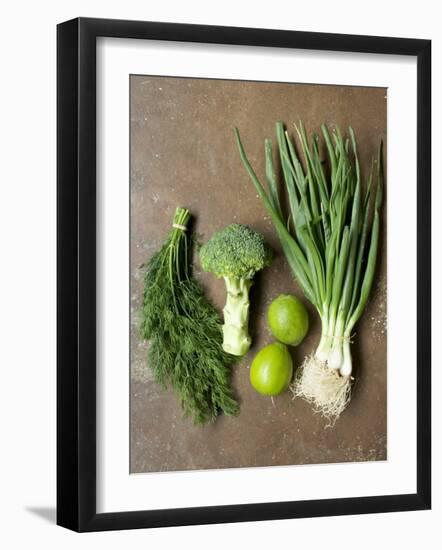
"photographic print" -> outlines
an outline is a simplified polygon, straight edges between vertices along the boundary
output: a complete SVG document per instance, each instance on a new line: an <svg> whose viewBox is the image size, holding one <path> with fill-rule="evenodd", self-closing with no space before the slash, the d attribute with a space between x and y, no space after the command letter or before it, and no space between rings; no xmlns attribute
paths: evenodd
<svg viewBox="0 0 442 550"><path fill-rule="evenodd" d="M387 185L386 174L387 88L130 75L130 473L138 473L378 461L387 460Z"/></svg>
<svg viewBox="0 0 442 550"><path fill-rule="evenodd" d="M137 21L76 18L57 25L57 524L78 532L425 510L431 506L431 40L325 33Z"/></svg>

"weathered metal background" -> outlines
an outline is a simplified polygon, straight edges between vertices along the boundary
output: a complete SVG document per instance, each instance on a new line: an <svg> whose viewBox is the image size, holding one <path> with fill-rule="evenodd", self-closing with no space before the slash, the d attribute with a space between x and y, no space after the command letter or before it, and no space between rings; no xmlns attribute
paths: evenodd
<svg viewBox="0 0 442 550"><path fill-rule="evenodd" d="M131 76L131 435L130 444L131 472L142 472L379 460L386 460L386 424L387 339L386 224L384 207L383 236L374 292L362 320L357 327L353 351L356 379L352 402L334 428L325 428L326 423L305 401L293 400L289 391L273 400L257 394L249 384L249 364L258 350L273 340L266 323L266 310L271 301L281 293L301 295L282 254L273 227L244 170L235 145L232 127L238 126L250 159L261 177L264 173L263 137L274 137L274 123L281 119L292 132L293 123L301 119L309 131L317 130L322 122L339 125L342 130L351 124L357 136L363 174L367 174L380 140L386 140L386 89L140 76ZM161 244L170 226L174 210L177 205L189 207L194 216L194 228L206 241L215 230L234 222L249 224L263 233L276 252L274 264L259 275L252 291L251 320L252 347L248 355L232 369L232 384L242 409L238 418L220 417L213 425L194 427L189 419L183 419L179 403L172 391L163 391L154 383L146 362L147 344L139 339L138 316L142 295L142 265ZM311 329L305 341L291 352L297 366L319 341L320 325L315 311L309 306ZM224 282L201 272L196 257L195 274L202 282L209 296L221 311L225 297Z"/></svg>

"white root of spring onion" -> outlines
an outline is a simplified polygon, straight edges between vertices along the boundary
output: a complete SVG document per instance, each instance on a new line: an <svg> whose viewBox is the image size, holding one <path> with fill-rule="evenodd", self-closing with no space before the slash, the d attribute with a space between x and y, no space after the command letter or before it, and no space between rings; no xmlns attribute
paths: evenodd
<svg viewBox="0 0 442 550"><path fill-rule="evenodd" d="M325 417L329 422L328 426L333 426L347 406L351 398L352 372L352 363L350 347L351 340L349 326L346 331L342 319L338 319L332 323L326 315L322 320L322 336L317 349L315 353L305 358L304 363L298 370L291 388L295 397L301 397L313 405L314 409Z"/></svg>
<svg viewBox="0 0 442 550"><path fill-rule="evenodd" d="M323 361L315 354L306 357L302 366L298 369L293 383L291 387L293 393L295 397L302 397L313 406L315 410L323 415L329 422L328 426L333 426L336 421L349 403L351 395L351 376L342 376L338 369L333 369L328 366L327 361Z"/></svg>

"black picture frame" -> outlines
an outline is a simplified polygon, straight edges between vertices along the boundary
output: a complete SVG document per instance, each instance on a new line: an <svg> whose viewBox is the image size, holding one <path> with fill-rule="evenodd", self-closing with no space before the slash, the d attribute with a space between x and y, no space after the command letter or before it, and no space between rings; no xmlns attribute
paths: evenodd
<svg viewBox="0 0 442 550"><path fill-rule="evenodd" d="M431 246L431 40L330 34L276 30L98 19L79 18L57 25L57 182L58 187L57 204L57 438L57 524L78 532L170 526L403 511L430 509L431 503ZM417 65L417 396L417 493L366 497L234 505L108 513L96 513L96 188L96 37L108 37L220 44L293 48L342 52L389 54L417 57Z"/></svg>

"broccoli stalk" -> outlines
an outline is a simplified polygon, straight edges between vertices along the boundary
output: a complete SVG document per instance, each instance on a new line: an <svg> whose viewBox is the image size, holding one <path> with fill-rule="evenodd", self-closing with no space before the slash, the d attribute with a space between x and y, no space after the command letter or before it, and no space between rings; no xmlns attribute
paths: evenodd
<svg viewBox="0 0 442 550"><path fill-rule="evenodd" d="M237 356L245 355L251 346L251 339L248 332L249 312L249 292L255 273L271 263L272 252L261 235L247 226L239 224L232 224L227 227L215 233L209 241L200 248L200 259L203 270L211 273L220 278L224 278L227 292L227 297L224 309L223 342L223 349L230 354Z"/></svg>
<svg viewBox="0 0 442 550"><path fill-rule="evenodd" d="M251 344L251 339L248 333L249 313L249 308L250 304L249 297L249 290L252 285L252 281L248 279L240 279L229 276L224 276L227 293L227 297L225 306L223 310L224 315L223 336L223 349L227 352L233 355L240 356L245 355L249 349Z"/></svg>

